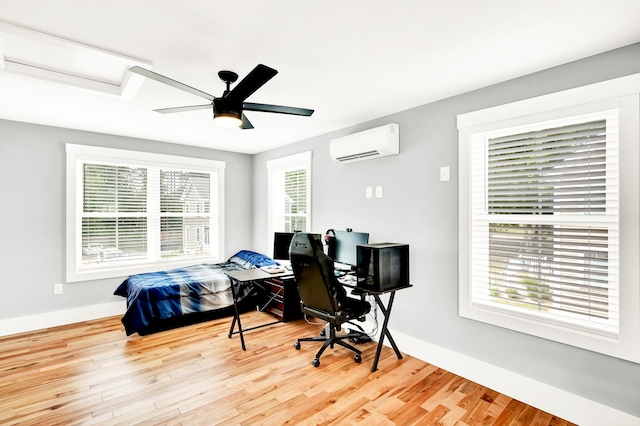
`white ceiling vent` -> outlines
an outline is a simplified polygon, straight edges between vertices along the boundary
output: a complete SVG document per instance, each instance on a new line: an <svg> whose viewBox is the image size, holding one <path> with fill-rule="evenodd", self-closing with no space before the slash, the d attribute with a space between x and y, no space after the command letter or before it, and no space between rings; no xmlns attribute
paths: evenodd
<svg viewBox="0 0 640 426"><path fill-rule="evenodd" d="M399 154L399 125L394 123L385 125L339 138L330 141L330 153L333 160L337 162L344 163L366 160L386 156Z"/></svg>
<svg viewBox="0 0 640 426"><path fill-rule="evenodd" d="M128 72L130 67L137 65L150 68L151 62L43 32L30 28L0 20L0 72L11 73L18 75L50 81L108 94L127 99L131 99L145 78Z"/></svg>

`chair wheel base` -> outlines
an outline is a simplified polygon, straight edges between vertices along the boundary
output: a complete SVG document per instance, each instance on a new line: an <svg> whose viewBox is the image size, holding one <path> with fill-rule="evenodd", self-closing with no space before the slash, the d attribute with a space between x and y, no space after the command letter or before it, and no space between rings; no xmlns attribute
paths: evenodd
<svg viewBox="0 0 640 426"><path fill-rule="evenodd" d="M296 350L300 350L301 346L300 342L296 342L294 343L294 347Z"/></svg>
<svg viewBox="0 0 640 426"><path fill-rule="evenodd" d="M320 360L317 358L316 358L312 361L312 365L317 368L320 364Z"/></svg>
<svg viewBox="0 0 640 426"><path fill-rule="evenodd" d="M356 354L354 357L354 361L359 364L360 362L361 364L362 358L360 354Z"/></svg>

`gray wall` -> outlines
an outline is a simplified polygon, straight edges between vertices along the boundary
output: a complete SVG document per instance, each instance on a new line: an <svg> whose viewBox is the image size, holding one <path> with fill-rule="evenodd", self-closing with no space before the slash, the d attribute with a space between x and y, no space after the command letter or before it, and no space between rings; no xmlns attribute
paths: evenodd
<svg viewBox="0 0 640 426"><path fill-rule="evenodd" d="M412 289L398 293L390 326L400 332L500 367L640 417L640 365L459 317L457 313L458 279L458 239L457 140L456 115L472 111L640 72L640 43L627 47L433 103L256 155L254 159L254 246L267 253L267 160L307 150L313 150L312 175L312 231L323 232L329 228L348 228L369 232L371 242L393 241L410 244L411 255L410 270ZM330 160L329 141L333 138L391 122L400 124L401 155L350 164L338 164ZM365 187L383 185L383 199L365 199ZM452 179L448 182L439 182L440 166L450 166Z"/></svg>
<svg viewBox="0 0 640 426"><path fill-rule="evenodd" d="M221 160L226 161L225 178L226 185L225 224L225 255L229 256L237 251L251 246L253 236L252 227L252 156L124 137L0 120L0 194L1 198L0 221L3 227L0 236L0 319L11 318L123 300L112 293L123 279L119 278L65 284L64 295L53 296L53 283L65 283L65 143L72 143ZM235 188L250 188L240 192Z"/></svg>

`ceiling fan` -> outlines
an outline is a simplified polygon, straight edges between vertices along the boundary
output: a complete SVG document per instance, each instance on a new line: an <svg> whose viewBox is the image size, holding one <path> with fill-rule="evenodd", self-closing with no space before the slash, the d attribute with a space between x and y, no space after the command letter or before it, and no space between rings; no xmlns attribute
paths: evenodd
<svg viewBox="0 0 640 426"><path fill-rule="evenodd" d="M184 91L188 92L209 100L210 104L166 108L153 110L160 113L172 113L190 111L212 108L215 122L226 127L238 126L242 129L250 129L254 128L243 111L254 111L304 116L311 116L315 110L286 106L244 102L247 98L277 74L278 71L262 64L258 64L253 70L232 89L230 87L239 77L235 72L223 70L218 72L218 76L226 85L226 89L221 97L216 97L207 93L159 74L138 66L134 66L128 69L132 72Z"/></svg>

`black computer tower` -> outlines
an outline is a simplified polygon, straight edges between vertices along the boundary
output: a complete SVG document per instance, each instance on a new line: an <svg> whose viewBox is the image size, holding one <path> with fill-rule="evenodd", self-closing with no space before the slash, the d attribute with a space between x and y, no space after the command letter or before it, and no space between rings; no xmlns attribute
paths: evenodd
<svg viewBox="0 0 640 426"><path fill-rule="evenodd" d="M357 245L357 286L363 288L375 291L382 292L395 288L409 285L409 245L405 244L391 243L380 243L361 245Z"/></svg>

